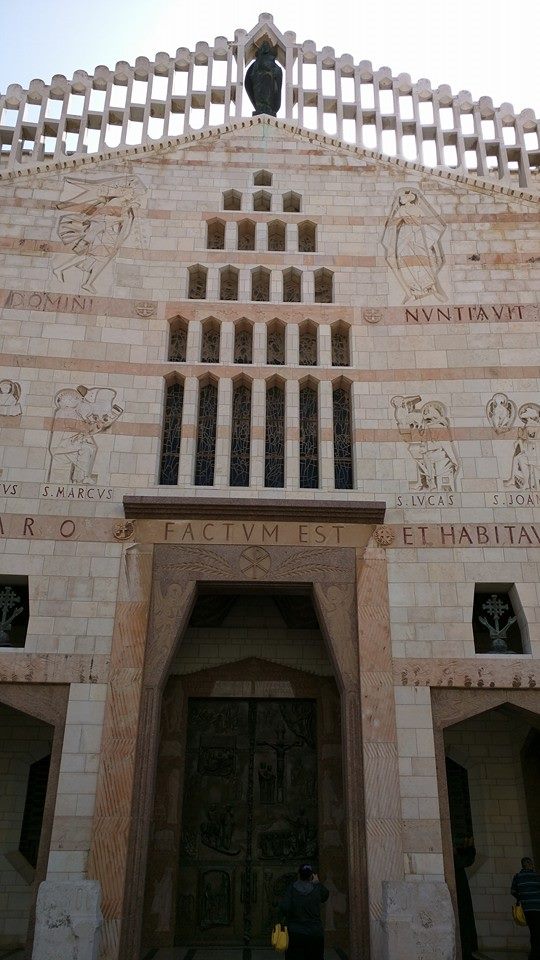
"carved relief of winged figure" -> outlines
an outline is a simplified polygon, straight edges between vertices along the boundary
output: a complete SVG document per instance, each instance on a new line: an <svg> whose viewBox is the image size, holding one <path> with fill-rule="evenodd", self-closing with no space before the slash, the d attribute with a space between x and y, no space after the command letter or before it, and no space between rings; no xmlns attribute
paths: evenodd
<svg viewBox="0 0 540 960"><path fill-rule="evenodd" d="M137 176L122 176L90 181L82 178L65 178L67 182L79 188L79 192L70 198L59 202L56 208L68 211L59 217L58 234L63 244L72 251L72 255L63 263L53 270L54 275L63 282L67 271L76 270L81 274L81 289L95 293L95 280L116 255L131 232L135 217L135 208L140 205L143 185Z"/></svg>
<svg viewBox="0 0 540 960"><path fill-rule="evenodd" d="M446 300L446 295L439 282L438 275L444 263L444 256L441 244L441 239L446 228L444 221L417 189L410 187L399 191L393 202L383 235L382 242L388 263L405 292L404 302L419 301L428 296L433 296L440 301Z"/></svg>

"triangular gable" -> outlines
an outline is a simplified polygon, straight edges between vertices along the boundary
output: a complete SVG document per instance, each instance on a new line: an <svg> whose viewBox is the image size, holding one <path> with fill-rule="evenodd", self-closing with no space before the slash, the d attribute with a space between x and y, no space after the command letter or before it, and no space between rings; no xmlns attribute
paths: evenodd
<svg viewBox="0 0 540 960"><path fill-rule="evenodd" d="M97 155L68 158L54 162L47 160L13 171L1 171L0 182L20 181L22 177L40 176L85 168L98 168L103 163L121 160L127 161L145 158L160 157L172 152L185 150L197 145L210 145L218 140L226 139L238 132L255 134L258 127L267 126L277 134L284 134L304 141L312 146L316 144L322 148L345 158L375 162L397 171L410 172L414 171L423 176L458 185L484 193L539 204L540 194L496 181L461 174L442 168L432 168L345 142L325 134L320 134L276 118L263 115L227 123L217 127L212 127L177 138L168 138L149 144L105 151Z"/></svg>

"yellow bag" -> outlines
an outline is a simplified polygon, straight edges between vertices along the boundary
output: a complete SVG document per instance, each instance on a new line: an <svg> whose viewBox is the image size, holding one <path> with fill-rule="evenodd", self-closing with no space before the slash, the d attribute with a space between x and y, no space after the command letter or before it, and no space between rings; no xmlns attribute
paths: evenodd
<svg viewBox="0 0 540 960"><path fill-rule="evenodd" d="M513 919L516 924L520 926L527 926L527 924L522 906L518 902L512 906L512 913Z"/></svg>
<svg viewBox="0 0 540 960"><path fill-rule="evenodd" d="M287 927L282 927L279 923L274 926L271 937L271 944L275 951L279 953L283 953L288 950L289 938Z"/></svg>

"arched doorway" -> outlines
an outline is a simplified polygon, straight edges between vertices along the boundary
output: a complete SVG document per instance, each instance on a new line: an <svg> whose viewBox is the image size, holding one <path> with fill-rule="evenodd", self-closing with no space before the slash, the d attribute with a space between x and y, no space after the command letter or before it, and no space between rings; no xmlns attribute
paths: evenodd
<svg viewBox="0 0 540 960"><path fill-rule="evenodd" d="M327 943L345 953L348 949L348 898L339 693L310 596L304 592L216 591L199 592L163 692L155 796L146 878L141 957L155 955L156 948L184 947L194 957L206 947L237 948L239 957L250 957L250 950L267 946L276 908L299 863L313 860L332 893L326 913Z"/></svg>

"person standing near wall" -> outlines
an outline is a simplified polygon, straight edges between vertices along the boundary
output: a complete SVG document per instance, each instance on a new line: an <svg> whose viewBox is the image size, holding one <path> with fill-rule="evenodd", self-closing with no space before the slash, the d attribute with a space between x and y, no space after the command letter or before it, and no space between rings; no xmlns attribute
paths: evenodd
<svg viewBox="0 0 540 960"><path fill-rule="evenodd" d="M540 960L540 874L535 871L534 864L531 858L525 857L521 859L522 869L514 875L511 887L511 894L522 907L524 912L530 935L530 947L529 960Z"/></svg>
<svg viewBox="0 0 540 960"><path fill-rule="evenodd" d="M324 932L319 907L329 899L329 891L319 880L311 865L305 864L299 868L298 879L288 887L280 907L285 916L289 934L289 945L286 955L287 960L324 960Z"/></svg>

